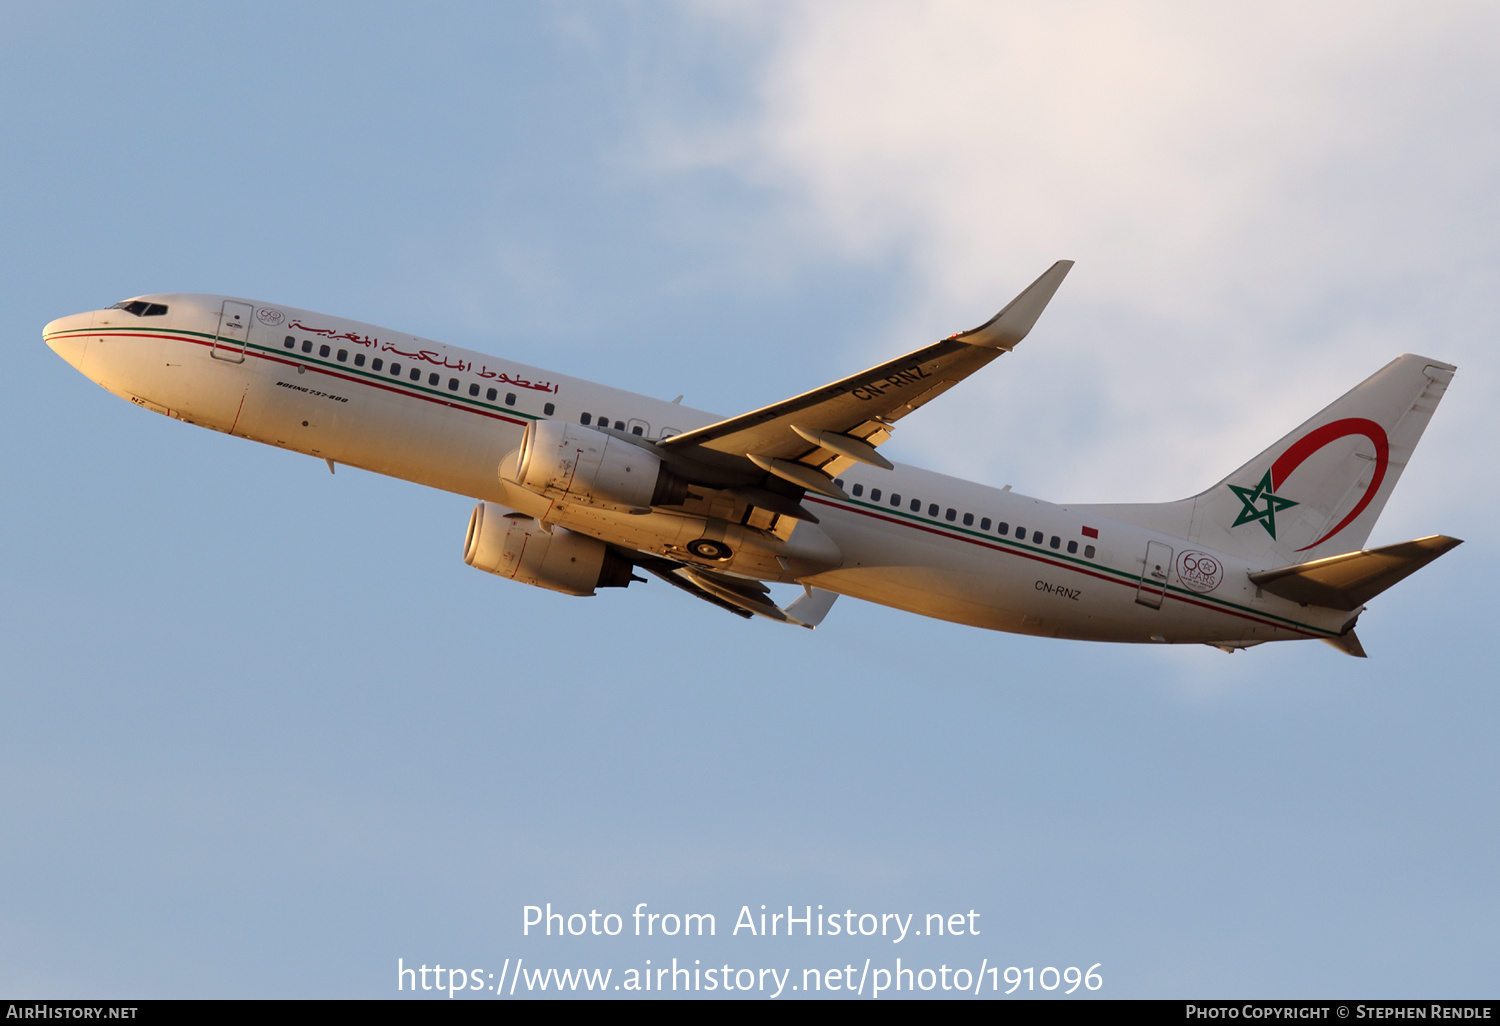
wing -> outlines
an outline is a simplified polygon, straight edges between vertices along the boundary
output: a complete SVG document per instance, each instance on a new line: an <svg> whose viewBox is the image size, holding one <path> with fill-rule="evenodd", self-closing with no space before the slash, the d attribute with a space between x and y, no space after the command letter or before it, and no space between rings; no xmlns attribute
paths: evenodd
<svg viewBox="0 0 1500 1026"><path fill-rule="evenodd" d="M728 470L744 469L774 475L804 489L845 498L832 479L857 461L889 469L892 465L875 451L888 438L895 422L938 396L1019 343L1031 329L1073 265L1064 259L1053 265L986 324L801 395L661 441L662 448Z"/></svg>

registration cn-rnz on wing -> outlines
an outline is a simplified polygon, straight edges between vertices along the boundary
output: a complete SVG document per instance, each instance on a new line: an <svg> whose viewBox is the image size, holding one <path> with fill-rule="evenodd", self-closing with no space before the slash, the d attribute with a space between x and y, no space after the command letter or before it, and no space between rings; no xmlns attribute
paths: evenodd
<svg viewBox="0 0 1500 1026"><path fill-rule="evenodd" d="M147 295L53 321L43 329L46 343L85 376L136 405L186 422L351 466L479 499L464 542L464 558L473 568L577 597L655 577L729 612L813 628L842 594L961 624L1039 636L1119 642L1205 643L1231 651L1274 640L1321 639L1356 657L1365 654L1353 629L1367 601L1459 543L1441 534L1371 549L1363 547L1456 369L1452 364L1403 354L1201 494L1164 503L1065 505L890 462L879 451L901 420L1018 345L1027 335L1073 265L1059 260L988 323L801 395L728 418L407 334L273 303L199 294ZM803 594L783 609L773 601L768 583L801 585Z"/></svg>

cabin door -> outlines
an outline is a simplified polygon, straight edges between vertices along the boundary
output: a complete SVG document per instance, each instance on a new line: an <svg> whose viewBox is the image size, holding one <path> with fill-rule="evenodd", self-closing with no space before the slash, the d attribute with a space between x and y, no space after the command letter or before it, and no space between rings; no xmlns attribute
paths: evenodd
<svg viewBox="0 0 1500 1026"><path fill-rule="evenodd" d="M217 333L211 354L214 358L235 363L243 362L250 327L252 307L248 304L227 299L223 304Z"/></svg>

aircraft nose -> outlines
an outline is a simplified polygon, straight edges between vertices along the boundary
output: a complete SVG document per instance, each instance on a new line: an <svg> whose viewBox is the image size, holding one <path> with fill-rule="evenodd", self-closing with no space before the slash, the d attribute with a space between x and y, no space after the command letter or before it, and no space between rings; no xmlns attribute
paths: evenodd
<svg viewBox="0 0 1500 1026"><path fill-rule="evenodd" d="M81 371L88 340L87 336L80 333L78 329L87 329L91 323L91 315L85 314L59 318L48 323L43 330L44 340L49 347L73 367Z"/></svg>

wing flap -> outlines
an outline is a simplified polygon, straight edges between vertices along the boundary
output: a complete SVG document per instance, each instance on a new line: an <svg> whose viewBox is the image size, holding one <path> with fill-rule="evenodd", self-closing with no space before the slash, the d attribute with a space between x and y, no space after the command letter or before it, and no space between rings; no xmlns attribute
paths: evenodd
<svg viewBox="0 0 1500 1026"><path fill-rule="evenodd" d="M888 470L894 469L894 465L876 452L875 447L865 439L845 434L826 431L813 431L793 422L791 429L806 441L822 449L856 462L864 463Z"/></svg>
<svg viewBox="0 0 1500 1026"><path fill-rule="evenodd" d="M814 628L824 619L837 597L836 593L804 585L804 594L782 610L771 598L769 589L763 582L734 576L633 551L629 557L635 565L685 592L744 618L757 615L779 622Z"/></svg>

